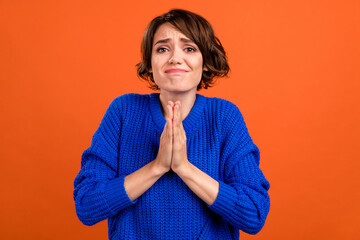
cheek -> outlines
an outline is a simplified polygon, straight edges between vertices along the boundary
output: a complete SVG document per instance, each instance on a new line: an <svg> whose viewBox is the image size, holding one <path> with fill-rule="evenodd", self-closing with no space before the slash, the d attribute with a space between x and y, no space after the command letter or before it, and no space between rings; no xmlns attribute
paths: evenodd
<svg viewBox="0 0 360 240"><path fill-rule="evenodd" d="M151 62L151 64L153 71L160 68L161 66L161 59L160 59L157 57L152 57Z"/></svg>
<svg viewBox="0 0 360 240"><path fill-rule="evenodd" d="M198 69L200 67L201 68L203 64L203 59L201 54L198 54L196 58L194 59L194 63Z"/></svg>
<svg viewBox="0 0 360 240"><path fill-rule="evenodd" d="M155 56L151 58L151 62L152 72L154 80L157 85L161 84L162 75L161 74L161 62L159 58Z"/></svg>
<svg viewBox="0 0 360 240"><path fill-rule="evenodd" d="M155 68L154 67L156 63L156 59L155 61L154 57L151 57L151 68Z"/></svg>
<svg viewBox="0 0 360 240"><path fill-rule="evenodd" d="M199 57L195 59L194 60L192 65L195 67L193 68L197 70L196 71L202 72L203 68L202 70L203 66L203 60L201 55L200 57Z"/></svg>

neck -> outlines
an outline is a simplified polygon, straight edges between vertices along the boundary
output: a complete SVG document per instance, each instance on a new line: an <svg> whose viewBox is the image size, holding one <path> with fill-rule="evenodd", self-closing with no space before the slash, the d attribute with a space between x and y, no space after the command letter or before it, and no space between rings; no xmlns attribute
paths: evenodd
<svg viewBox="0 0 360 240"><path fill-rule="evenodd" d="M196 91L190 91L186 93L171 93L164 91L160 91L160 100L162 108L163 115L165 116L167 113L167 107L168 101L171 101L175 103L176 101L180 101L181 105L181 120L183 120L187 117L191 110L195 102L196 98Z"/></svg>

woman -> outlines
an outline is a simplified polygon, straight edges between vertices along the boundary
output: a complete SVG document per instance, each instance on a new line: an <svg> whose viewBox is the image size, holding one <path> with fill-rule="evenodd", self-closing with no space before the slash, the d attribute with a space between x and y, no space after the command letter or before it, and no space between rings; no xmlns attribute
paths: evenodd
<svg viewBox="0 0 360 240"><path fill-rule="evenodd" d="M91 225L108 218L109 239L239 239L239 230L255 235L263 226L269 210L270 203L268 194L269 184L259 168L259 151L250 138L241 113L235 105L225 100L205 97L196 93L198 89L210 87L214 77L226 76L229 70L224 50L220 42L215 36L209 23L203 17L188 11L176 9L152 20L145 32L142 44L142 62L138 64L138 75L149 81L153 89L159 89L161 93L153 93L149 95L129 94L123 95L113 100L93 138L91 146L83 153L80 171L74 182L75 189L74 196L78 217L85 225Z"/></svg>

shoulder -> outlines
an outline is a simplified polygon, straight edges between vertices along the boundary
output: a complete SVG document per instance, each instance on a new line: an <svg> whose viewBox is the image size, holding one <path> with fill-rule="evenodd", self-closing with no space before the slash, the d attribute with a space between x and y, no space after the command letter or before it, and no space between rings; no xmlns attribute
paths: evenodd
<svg viewBox="0 0 360 240"><path fill-rule="evenodd" d="M132 108L136 106L138 106L147 105L150 99L150 96L147 94L128 93L119 96L112 100L110 107L113 106L117 108L119 110L128 108Z"/></svg>
<svg viewBox="0 0 360 240"><path fill-rule="evenodd" d="M206 97L207 99L207 104L210 108L214 109L215 113L220 116L222 120L227 121L232 120L230 119L238 118L243 119L242 115L239 109L235 104L228 100L220 98L214 97Z"/></svg>
<svg viewBox="0 0 360 240"><path fill-rule="evenodd" d="M205 98L206 98L208 106L209 104L212 105L213 105L217 107L217 108L224 109L237 109L237 106L235 104L228 100L222 98L214 97L209 97L201 96Z"/></svg>
<svg viewBox="0 0 360 240"><path fill-rule="evenodd" d="M228 100L220 98L213 97L211 98L207 98L207 107L210 114L216 118L216 123L222 135L226 139L230 135L242 135L248 132L246 124L243 116L238 107L232 102Z"/></svg>
<svg viewBox="0 0 360 240"><path fill-rule="evenodd" d="M112 102L117 104L126 103L131 103L139 101L145 101L149 100L149 95L147 94L128 93L127 93L122 95L121 95L115 98Z"/></svg>
<svg viewBox="0 0 360 240"><path fill-rule="evenodd" d="M107 114L109 115L113 115L119 117L120 117L124 114L134 113L134 112L138 113L142 111L143 106L146 106L149 101L149 95L143 94L145 95L133 93L128 93L119 96L113 99L110 104L107 110Z"/></svg>

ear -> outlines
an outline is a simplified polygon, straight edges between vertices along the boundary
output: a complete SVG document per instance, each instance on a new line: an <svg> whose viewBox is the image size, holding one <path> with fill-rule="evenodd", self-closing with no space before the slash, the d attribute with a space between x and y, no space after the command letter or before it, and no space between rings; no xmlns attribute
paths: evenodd
<svg viewBox="0 0 360 240"><path fill-rule="evenodd" d="M151 73L152 73L152 69L149 69L148 72Z"/></svg>
<svg viewBox="0 0 360 240"><path fill-rule="evenodd" d="M208 71L208 69L205 65L203 68L203 71Z"/></svg>

